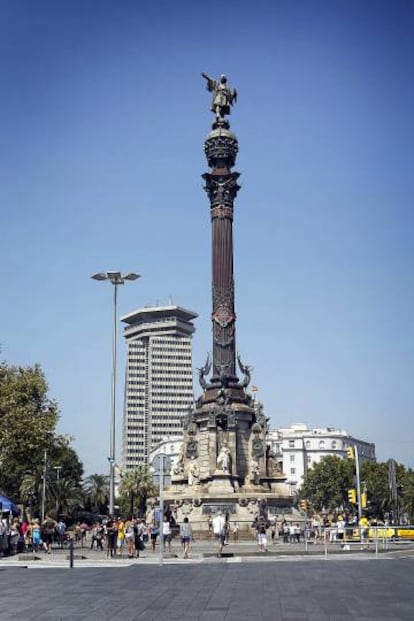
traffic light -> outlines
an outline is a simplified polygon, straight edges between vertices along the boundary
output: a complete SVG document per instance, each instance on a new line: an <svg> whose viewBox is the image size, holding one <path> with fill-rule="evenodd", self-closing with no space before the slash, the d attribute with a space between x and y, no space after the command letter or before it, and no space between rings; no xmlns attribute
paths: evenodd
<svg viewBox="0 0 414 621"><path fill-rule="evenodd" d="M350 447L347 447L346 451L348 459L353 460L354 458L354 448L352 446L348 446Z"/></svg>
<svg viewBox="0 0 414 621"><path fill-rule="evenodd" d="M356 504L356 490L354 489L349 489L348 492L348 502L351 504Z"/></svg>
<svg viewBox="0 0 414 621"><path fill-rule="evenodd" d="M299 505L301 510L305 512L307 511L308 507L308 502L305 500L300 500Z"/></svg>
<svg viewBox="0 0 414 621"><path fill-rule="evenodd" d="M367 493L368 492L365 491L361 492L361 508L363 508L363 509L367 507Z"/></svg>

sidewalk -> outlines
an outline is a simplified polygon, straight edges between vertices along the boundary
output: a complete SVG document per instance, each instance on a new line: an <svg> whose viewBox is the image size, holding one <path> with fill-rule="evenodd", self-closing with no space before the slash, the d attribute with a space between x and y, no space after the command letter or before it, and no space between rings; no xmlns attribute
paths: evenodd
<svg viewBox="0 0 414 621"><path fill-rule="evenodd" d="M220 562L238 562L264 560L296 560L309 558L320 559L325 559L325 548L323 544L309 544L306 551L304 543L286 544L280 542L268 545L268 552L264 553L259 551L257 543L253 540L245 541L231 542L223 548L222 558L217 558L216 540L197 540L191 545L190 560L183 559L183 550L179 540L175 539L172 544L171 552L164 552L162 562L166 564L185 563ZM106 551L91 550L89 546L81 547L79 543L73 550L73 565L77 567L124 567L140 565L157 564L161 563L159 544L156 548L156 552L152 552L150 545L141 553L139 559L129 559L126 554L108 559ZM50 555L43 552L18 554L14 556L0 558L0 567L14 567L18 566L33 567L70 567L70 553L68 548L61 549L54 546ZM328 548L328 558L351 557L376 558L375 547L372 543L369 550L362 550L360 545L356 543L350 546L350 550L343 550L340 544L330 544ZM396 552L414 553L414 541L402 545L394 544L387 550L378 549L378 556L387 556Z"/></svg>
<svg viewBox="0 0 414 621"><path fill-rule="evenodd" d="M173 565L158 566L153 562L146 564L144 560L135 560L135 565L118 568L125 561L115 559L111 567L85 568L79 564L75 568L56 571L54 567L45 565L41 571L24 571L17 566L5 568L0 564L1 598L0 621L16 621L30 619L45 621L125 621L138 620L149 621L162 619L188 621L410 621L414 618L413 577L414 559L390 559L382 557L381 561L366 557L360 562L345 563L334 559L327 561L310 557L304 561L299 556L295 562L266 562L263 554L255 563L223 562L219 559L204 562L179 560Z"/></svg>

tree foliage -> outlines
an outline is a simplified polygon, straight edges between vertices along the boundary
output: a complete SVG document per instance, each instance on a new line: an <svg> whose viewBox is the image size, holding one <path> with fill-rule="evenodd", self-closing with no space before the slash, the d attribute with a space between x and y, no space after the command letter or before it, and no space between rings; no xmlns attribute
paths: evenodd
<svg viewBox="0 0 414 621"><path fill-rule="evenodd" d="M47 397L48 386L44 375L39 365L27 368L11 366L1 362L0 369L0 458L1 465L0 480L0 488L8 495L15 499L18 498L20 484L28 465L36 464L42 460L44 451L52 443L58 418L58 408L56 402Z"/></svg>
<svg viewBox="0 0 414 621"><path fill-rule="evenodd" d="M368 505L369 513L383 520L385 515L391 510L391 497L388 476L388 465L386 462L382 463L367 461L361 464L361 470L360 475L362 488L367 490Z"/></svg>
<svg viewBox="0 0 414 621"><path fill-rule="evenodd" d="M353 471L350 463L336 456L327 455L312 467L308 471L305 479L300 491L300 497L308 500L316 511L320 511L323 509L333 511L348 504L348 489L353 486Z"/></svg>
<svg viewBox="0 0 414 621"><path fill-rule="evenodd" d="M87 477L84 482L83 485L85 504L88 509L92 511L96 511L99 513L106 514L108 509L109 497L109 476L95 473Z"/></svg>
<svg viewBox="0 0 414 621"><path fill-rule="evenodd" d="M147 497L156 495L158 490L153 481L152 475L146 465L141 465L134 469L126 472L122 477L119 489L120 495L120 500L125 499L129 499L129 510L132 515L135 511L135 502L136 500L140 515L144 514Z"/></svg>
<svg viewBox="0 0 414 621"><path fill-rule="evenodd" d="M404 513L405 513L410 524L414 524L414 471L411 469L407 469L401 477L402 488L401 493L401 507Z"/></svg>
<svg viewBox="0 0 414 621"><path fill-rule="evenodd" d="M341 459L334 456L327 456L309 470L300 491L300 497L309 501L312 507L317 511L324 509L333 511L340 508L348 508L355 511L355 507L348 506L348 490L356 487L355 474L355 462ZM368 501L366 513L371 516L380 519L395 519L396 508L393 501L389 477L389 462L380 463L369 461L365 461L361 463L360 473L361 491L366 490ZM399 515L412 523L414 522L414 472L401 464L395 463Z"/></svg>
<svg viewBox="0 0 414 621"><path fill-rule="evenodd" d="M56 501L57 472L55 467L59 467L60 479L68 482L67 487L79 488L80 482L83 472L83 467L68 438L55 434L59 415L57 403L48 397L48 385L44 374L39 365L31 367L12 366L0 361L0 490L16 502L30 503L39 513L42 491L45 451L47 452L46 487L46 509L52 509Z"/></svg>

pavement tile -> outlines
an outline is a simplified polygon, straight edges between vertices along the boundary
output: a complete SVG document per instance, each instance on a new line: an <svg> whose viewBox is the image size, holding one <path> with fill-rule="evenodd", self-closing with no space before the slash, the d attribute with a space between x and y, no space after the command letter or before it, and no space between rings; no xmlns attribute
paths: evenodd
<svg viewBox="0 0 414 621"><path fill-rule="evenodd" d="M413 577L414 557L406 559L360 560L356 559L332 560L258 561L233 564L220 561L190 564L179 563L161 566L155 563L128 566L119 561L118 566L86 568L82 567L68 568L22 569L18 567L1 567L0 579L1 621L23 621L30 618L59 621L93 621L145 619L182 619L186 621L209 620L266 621L293 620L320 621L414 621ZM21 597L21 586L24 582L25 597Z"/></svg>

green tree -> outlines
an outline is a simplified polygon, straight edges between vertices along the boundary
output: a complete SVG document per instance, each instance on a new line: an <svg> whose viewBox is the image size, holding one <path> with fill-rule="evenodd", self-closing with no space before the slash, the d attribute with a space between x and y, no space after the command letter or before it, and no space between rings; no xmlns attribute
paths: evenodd
<svg viewBox="0 0 414 621"><path fill-rule="evenodd" d="M97 511L100 513L106 514L108 510L109 496L109 477L106 475L94 473L86 478L83 484L83 488L85 496L85 501L88 509Z"/></svg>
<svg viewBox="0 0 414 621"><path fill-rule="evenodd" d="M345 506L348 504L348 491L353 485L353 464L336 456L328 455L315 464L307 473L303 484L300 490L300 498L308 500L316 511L320 511L324 509L332 511Z"/></svg>
<svg viewBox="0 0 414 621"><path fill-rule="evenodd" d="M134 515L135 501L137 501L140 515L143 515L145 511L146 501L149 495L150 496L156 495L158 491L153 481L152 475L146 465L141 465L134 469L127 471L122 477L119 489L121 499L129 499L129 505L130 513Z"/></svg>
<svg viewBox="0 0 414 621"><path fill-rule="evenodd" d="M391 496L388 477L388 463L379 463L370 461L366 461L361 464L360 474L361 484L361 489L366 488L367 492L368 505L367 509L370 514L380 519L384 519L385 515L389 512L392 507L391 502Z"/></svg>
<svg viewBox="0 0 414 621"><path fill-rule="evenodd" d="M74 485L80 486L83 475L83 465L76 452L71 445L72 438L68 436L57 435L47 451L48 470L54 471L56 479L70 480Z"/></svg>
<svg viewBox="0 0 414 621"><path fill-rule="evenodd" d="M80 507L83 499L83 495L81 487L68 478L60 478L54 482L52 489L52 495L55 501L55 506L50 513L54 513L56 517L60 514L71 514L74 509Z"/></svg>
<svg viewBox="0 0 414 621"><path fill-rule="evenodd" d="M410 524L414 524L414 471L411 469L407 469L407 470L402 477L402 482L401 480L402 487L400 495L400 500L402 512L404 513Z"/></svg>
<svg viewBox="0 0 414 621"><path fill-rule="evenodd" d="M24 475L33 464L38 464L43 458L44 450L53 444L55 429L58 418L58 407L55 401L49 399L47 395L48 387L45 377L39 365L28 367L10 366L4 362L0 362L0 488L7 495L15 500L19 500L19 490Z"/></svg>
<svg viewBox="0 0 414 621"><path fill-rule="evenodd" d="M45 512L52 514L63 512L69 513L69 507L78 505L82 499L82 490L80 484L80 477L83 467L77 456L76 452L70 447L67 439L57 435L46 452L46 469L45 471L44 453L41 460L36 463L29 465L21 480L19 491L21 502L30 508L33 515L40 515L43 492L43 477L46 470L45 489ZM72 496L73 502L69 501Z"/></svg>
<svg viewBox="0 0 414 621"><path fill-rule="evenodd" d="M21 501L29 510L31 517L40 516L41 512L41 503L43 491L43 468L40 466L32 468L32 472L26 472L23 476L21 480L19 491ZM45 487L46 496L45 509L48 510L50 506L50 499L52 495L50 485L50 481L46 477L46 489Z"/></svg>

